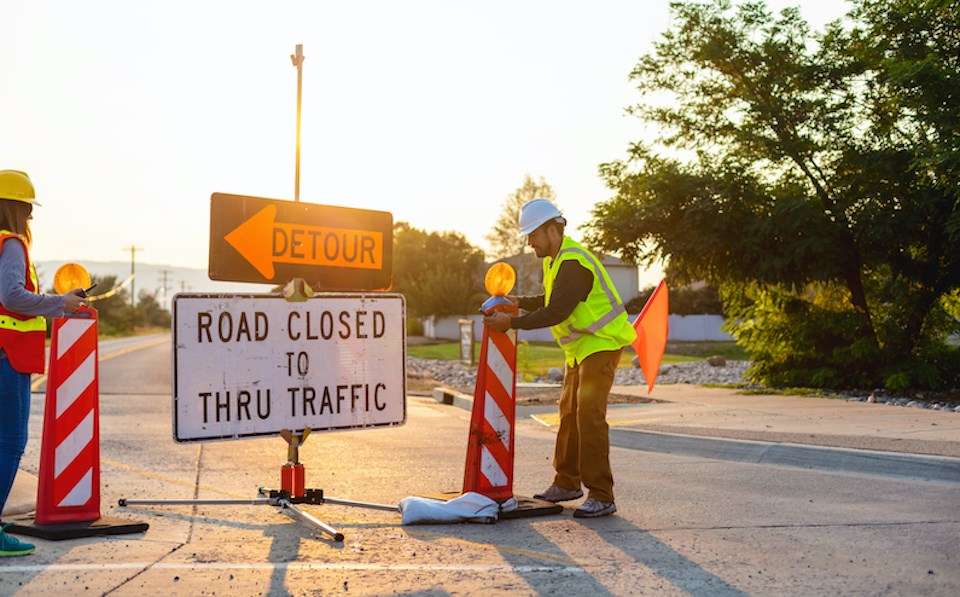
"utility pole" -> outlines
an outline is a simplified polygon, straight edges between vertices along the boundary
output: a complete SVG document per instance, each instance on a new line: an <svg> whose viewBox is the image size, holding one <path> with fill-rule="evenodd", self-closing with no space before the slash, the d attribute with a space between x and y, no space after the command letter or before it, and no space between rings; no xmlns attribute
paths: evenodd
<svg viewBox="0 0 960 597"><path fill-rule="evenodd" d="M164 269L160 271L162 281L161 294L162 292L161 307L168 310L169 310L166 304L167 300L168 278L172 271L167 269Z"/></svg>
<svg viewBox="0 0 960 597"><path fill-rule="evenodd" d="M144 250L145 249L136 247L133 243L130 247L123 248L124 251L130 251L131 257L131 307L134 308L136 300L135 285L135 252Z"/></svg>
<svg viewBox="0 0 960 597"><path fill-rule="evenodd" d="M295 54L290 56L291 60L297 71L297 118L296 122L295 183L295 201L299 201L300 177L301 113L302 79L302 67L304 59L302 43L295 46Z"/></svg>

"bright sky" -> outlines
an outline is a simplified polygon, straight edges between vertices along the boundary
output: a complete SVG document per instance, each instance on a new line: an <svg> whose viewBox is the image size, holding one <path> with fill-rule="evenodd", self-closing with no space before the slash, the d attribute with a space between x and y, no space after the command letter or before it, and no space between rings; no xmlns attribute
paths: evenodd
<svg viewBox="0 0 960 597"><path fill-rule="evenodd" d="M585 222L593 205L612 196L596 174L599 163L625 157L628 144L642 136L641 124L623 111L639 98L627 75L669 24L667 0L491 0L481 3L422 0L260 2L173 0L163 2L0 0L6 26L0 38L0 166L29 172L42 204L33 220L35 260L113 261L129 259L131 243L144 249L137 261L206 269L209 237L209 198L213 191L293 200L297 74L289 57L298 42L304 46L301 201L387 211L421 229L459 231L481 248L505 197L521 185L525 173L544 178L557 192L559 205L574 227ZM837 1L772 0L774 9L797 4L815 28L847 12L847 4Z"/></svg>

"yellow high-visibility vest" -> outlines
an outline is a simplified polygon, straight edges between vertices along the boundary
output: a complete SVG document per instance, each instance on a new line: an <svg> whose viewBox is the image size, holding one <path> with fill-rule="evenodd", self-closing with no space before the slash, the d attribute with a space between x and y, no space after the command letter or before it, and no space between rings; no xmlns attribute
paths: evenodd
<svg viewBox="0 0 960 597"><path fill-rule="evenodd" d="M44 350L46 327L46 319L42 316L29 316L12 312L0 303L0 347L6 355L13 369L22 373L44 373ZM39 282L35 268L30 260L27 250L27 242L24 237L7 230L0 230L0 252L2 252L4 242L9 238L14 237L23 241L27 266L25 287L27 291L39 293Z"/></svg>
<svg viewBox="0 0 960 597"><path fill-rule="evenodd" d="M545 305L549 304L553 284L561 264L568 260L574 260L593 274L593 285L586 299L578 303L567 319L551 327L551 333L564 351L567 365L574 366L593 353L618 350L632 343L636 338L636 333L629 321L622 302L607 272L597 257L575 241L565 235L556 258L546 257L543 262Z"/></svg>

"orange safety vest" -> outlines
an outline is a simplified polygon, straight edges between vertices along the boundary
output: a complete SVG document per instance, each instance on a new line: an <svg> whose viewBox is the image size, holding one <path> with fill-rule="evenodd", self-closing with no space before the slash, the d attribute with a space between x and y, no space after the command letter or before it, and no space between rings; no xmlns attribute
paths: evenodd
<svg viewBox="0 0 960 597"><path fill-rule="evenodd" d="M27 374L44 372L46 321L43 316L28 316L10 311L0 303L0 347L4 352L14 370ZM0 253L7 238L18 238L23 242L26 261L25 289L30 292L39 293L39 283L35 268L31 262L27 250L27 242L24 237L7 230L0 230Z"/></svg>

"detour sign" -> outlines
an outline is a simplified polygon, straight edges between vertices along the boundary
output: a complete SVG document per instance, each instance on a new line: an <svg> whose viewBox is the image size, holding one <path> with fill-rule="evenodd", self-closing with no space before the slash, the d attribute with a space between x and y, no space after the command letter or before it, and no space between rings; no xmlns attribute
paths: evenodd
<svg viewBox="0 0 960 597"><path fill-rule="evenodd" d="M386 212L214 193L211 198L211 225L209 267L209 277L214 280L283 284L296 277L304 278L313 288L320 290L386 290L392 285L392 215Z"/></svg>

